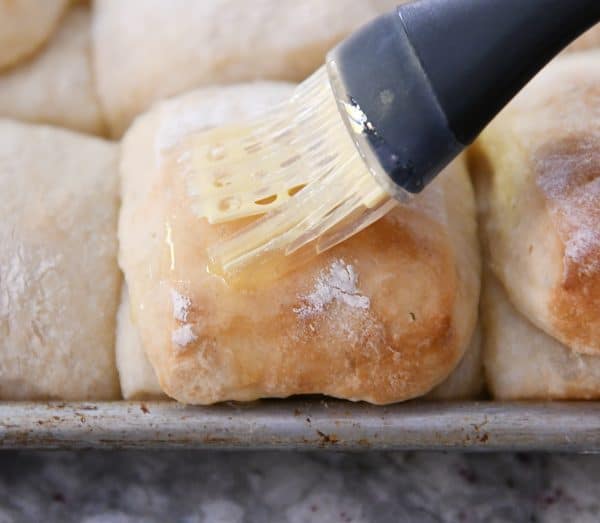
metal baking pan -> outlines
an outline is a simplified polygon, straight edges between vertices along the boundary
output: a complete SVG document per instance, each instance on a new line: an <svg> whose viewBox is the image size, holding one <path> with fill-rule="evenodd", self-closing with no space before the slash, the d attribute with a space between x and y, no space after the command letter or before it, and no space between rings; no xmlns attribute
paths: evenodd
<svg viewBox="0 0 600 523"><path fill-rule="evenodd" d="M33 403L29 402L0 402L0 449L47 448L128 448L269 449L397 450L530 451L600 452L600 402L429 402L417 401L383 407L326 399L292 399L254 402L250 404L224 404L208 407L192 407L170 402Z"/></svg>

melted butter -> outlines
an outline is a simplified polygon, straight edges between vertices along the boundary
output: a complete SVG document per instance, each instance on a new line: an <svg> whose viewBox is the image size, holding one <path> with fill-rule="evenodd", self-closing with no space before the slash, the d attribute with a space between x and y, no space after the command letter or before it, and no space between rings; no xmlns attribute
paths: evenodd
<svg viewBox="0 0 600 523"><path fill-rule="evenodd" d="M194 136L189 144L189 156L184 153L179 157L187 158L189 168L186 177L189 196L194 198L194 210L197 215L205 218L212 224L224 223L242 218L266 213L282 205L290 199L294 188L306 183L306 166L301 157L294 153L294 148L281 143L276 147L268 147L260 130L242 124L214 129Z"/></svg>
<svg viewBox="0 0 600 523"><path fill-rule="evenodd" d="M175 270L175 250L173 241L172 236L172 228L170 222L165 222L165 241L169 248L170 258L170 270L173 271Z"/></svg>
<svg viewBox="0 0 600 523"><path fill-rule="evenodd" d="M341 117L327 77L317 74L305 87L300 87L288 103L256 121L225 126L186 136L172 151L172 168L183 176L172 176L173 180L184 180L184 197L182 205L188 206L198 219L205 219L213 226L232 223L232 227L219 230L232 232L207 246L207 271L222 278L231 286L241 288L256 288L281 277L366 227L389 211L394 204L369 171ZM345 108L353 125L353 132L360 133L369 125L364 114L357 105L348 104ZM167 243L172 254L171 271L175 269L174 250L167 228Z"/></svg>
<svg viewBox="0 0 600 523"><path fill-rule="evenodd" d="M311 248L304 248L297 252L292 256L287 256L280 251L273 251L262 254L258 263L253 263L251 271L244 267L240 270L236 271L229 270L224 267L220 259L212 257L209 257L207 265L207 271L211 274L220 278L231 288L239 290L250 290L263 288L268 286L272 282L281 278L300 267L315 256Z"/></svg>

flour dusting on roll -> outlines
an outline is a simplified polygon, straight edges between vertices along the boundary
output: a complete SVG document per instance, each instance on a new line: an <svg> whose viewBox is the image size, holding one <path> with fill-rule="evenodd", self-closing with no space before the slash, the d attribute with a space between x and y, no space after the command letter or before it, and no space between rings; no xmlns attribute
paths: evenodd
<svg viewBox="0 0 600 523"><path fill-rule="evenodd" d="M488 384L493 396L500 399L588 399L600 397L600 179L600 50L562 56L548 66L499 116L483 133L472 152L472 164L481 219L481 230L487 267L482 304L484 335L484 362Z"/></svg>
<svg viewBox="0 0 600 523"><path fill-rule="evenodd" d="M534 79L481 135L472 151L485 248L492 271L501 282L518 311L539 328L576 352L596 355L600 354L600 211L600 49L565 56L556 60Z"/></svg>
<svg viewBox="0 0 600 523"><path fill-rule="evenodd" d="M0 400L112 400L120 397L114 351L115 323L121 279L117 264L117 223L118 209L117 146L105 141L50 127L29 125L0 119Z"/></svg>
<svg viewBox="0 0 600 523"><path fill-rule="evenodd" d="M272 96L273 84L257 84L198 90L160 105L137 120L123 140L121 167L123 204L120 220L120 263L126 276L131 303L132 319L162 391L181 402L198 404L317 393L355 400L389 403L423 395L445 380L458 364L469 345L476 322L479 287L479 263L473 194L462 158L450 166L431 188L409 205L400 207L366 230L269 285L251 290L230 289L222 279L207 272L206 248L240 225L236 223L211 225L193 214L183 179L174 175L177 160L157 137L162 129L173 129L189 110L201 115L205 106L212 117L206 126L235 121L247 115L227 108L226 99L237 105L247 97L249 108ZM220 122L210 107L223 106ZM185 319L180 307L185 302ZM157 156L156 144L163 144Z"/></svg>

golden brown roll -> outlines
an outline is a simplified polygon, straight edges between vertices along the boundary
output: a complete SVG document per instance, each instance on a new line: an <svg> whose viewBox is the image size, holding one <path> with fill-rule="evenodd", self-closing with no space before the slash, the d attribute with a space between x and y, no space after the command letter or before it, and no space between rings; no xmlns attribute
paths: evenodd
<svg viewBox="0 0 600 523"><path fill-rule="evenodd" d="M264 83L257 87L249 86L245 87L239 86L234 89L225 91L238 95L233 97L219 96L219 87L202 89L202 94L212 102L209 108L206 103L201 105L202 116L198 117L198 110L187 110L200 96L196 93L183 95L164 104L165 109L160 105L144 117L146 121L145 129L157 133L154 138L155 154L145 158L145 168L151 170L156 158L160 157L162 150L174 144L181 135L204 127L218 125L223 118L234 119L237 114L244 114L248 117L259 113L269 107L284 100L293 93L294 84L280 83ZM166 398L158 382L155 371L150 364L143 348L137 328L132 318L132 314L127 286L123 285L121 301L118 314L116 347L117 361L122 394L125 399L155 399ZM159 125L160 115L165 110L179 115L188 114L182 118L172 119ZM151 146L153 138L145 134L143 138L138 133L138 139ZM133 194L135 187L127 187L127 191Z"/></svg>
<svg viewBox="0 0 600 523"><path fill-rule="evenodd" d="M116 356L122 394L123 398L130 400L155 400L167 398L160 387L155 371L150 364L143 348L137 328L133 321L127 286L123 284L121 301L117 318ZM433 400L462 400L478 398L482 394L484 383L482 353L482 341L481 326L477 324L470 342L460 363L444 381L427 394L427 398Z"/></svg>
<svg viewBox="0 0 600 523"><path fill-rule="evenodd" d="M600 49L561 57L544 70L501 114L486 130L476 144L473 157L484 244L491 269L505 288L516 309L541 330L576 352L600 355L600 201Z"/></svg>
<svg viewBox="0 0 600 523"><path fill-rule="evenodd" d="M262 397L284 397L296 394L323 393L333 396L384 404L423 395L441 382L454 370L469 344L476 322L479 287L479 262L473 194L462 160L453 163L425 193L408 206L401 206L366 230L273 284L254 291L233 291L221 279L206 273L206 248L240 225L212 226L192 213L186 188L167 151L182 132L241 119L260 101L290 87L265 83L200 90L160 105L137 120L123 140L121 166L123 204L120 219L120 263L127 279L133 320L162 389L173 398L186 403L206 404L226 400L251 400Z"/></svg>

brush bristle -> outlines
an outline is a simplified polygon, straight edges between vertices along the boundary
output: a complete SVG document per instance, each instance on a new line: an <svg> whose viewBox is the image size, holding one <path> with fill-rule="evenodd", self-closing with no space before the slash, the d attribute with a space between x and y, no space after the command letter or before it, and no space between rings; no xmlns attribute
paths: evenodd
<svg viewBox="0 0 600 523"><path fill-rule="evenodd" d="M212 271L233 282L251 279L255 283L260 281L263 274L267 278L277 277L297 266L301 262L330 248L361 230L388 212L395 203L373 177L357 149L342 119L325 68L321 69L297 87L290 99L254 121L220 128L189 136L179 147L179 154L194 212L212 223L220 223L258 215L264 215L209 250Z"/></svg>

